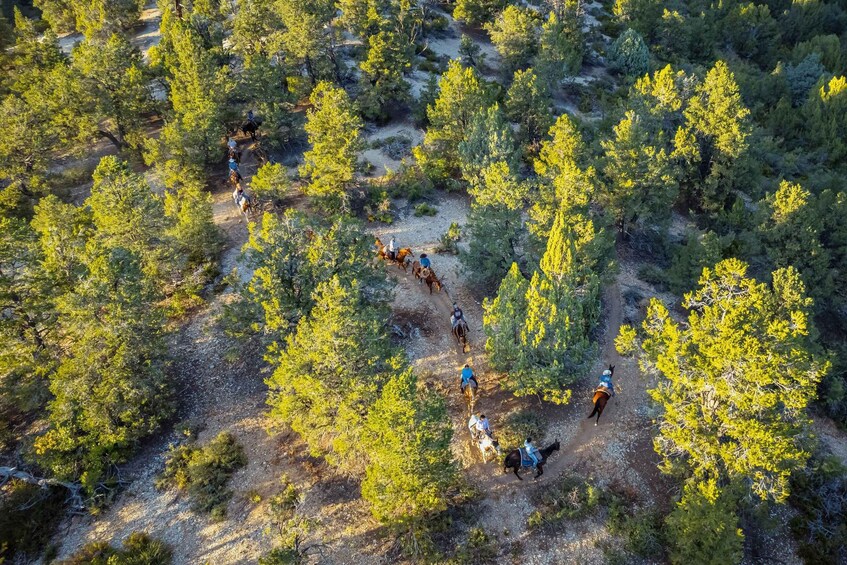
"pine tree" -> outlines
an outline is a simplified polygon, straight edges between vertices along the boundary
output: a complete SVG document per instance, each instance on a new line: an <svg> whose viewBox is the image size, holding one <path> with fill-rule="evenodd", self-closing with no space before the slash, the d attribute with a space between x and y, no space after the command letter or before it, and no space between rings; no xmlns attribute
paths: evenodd
<svg viewBox="0 0 847 565"><path fill-rule="evenodd" d="M127 146L140 147L143 135L144 115L153 109L153 101L148 88L140 51L132 46L123 35L113 34L105 42L84 41L74 49L72 60L75 78L81 82L79 90L88 94L87 107L82 108L88 113L87 120L83 123L100 135L107 138L120 150Z"/></svg>
<svg viewBox="0 0 847 565"><path fill-rule="evenodd" d="M287 60L296 66L299 75L301 69L306 73L312 84L322 81L333 81L340 84L342 73L342 61L339 53L340 33L334 23L337 9L333 0L317 0L310 2L303 2L299 0L278 0L275 7L279 12L284 28L281 37L282 49Z"/></svg>
<svg viewBox="0 0 847 565"><path fill-rule="evenodd" d="M775 267L780 268L792 266L798 270L811 294L816 297L826 298L830 296L833 289L829 254L822 244L821 239L824 223L813 196L805 189L799 185L783 181L776 192L766 199L765 205L771 216L762 227L768 246L768 253Z"/></svg>
<svg viewBox="0 0 847 565"><path fill-rule="evenodd" d="M411 67L408 46L399 34L387 31L382 31L368 38L369 48L367 58L360 65L362 72L362 99L360 103L366 117L373 119L386 119L391 108L410 100L410 84L403 76Z"/></svg>
<svg viewBox="0 0 847 565"><path fill-rule="evenodd" d="M472 26L480 26L485 23L490 21L495 15L508 6L508 0L457 0L453 13L453 16L456 20Z"/></svg>
<svg viewBox="0 0 847 565"><path fill-rule="evenodd" d="M521 335L528 307L526 298L529 282L522 274L517 263L513 264L501 282L497 294L493 300L486 298L483 304L484 315L483 325L486 336L485 346L491 366L496 370L507 371L525 364L524 351Z"/></svg>
<svg viewBox="0 0 847 565"><path fill-rule="evenodd" d="M382 386L403 364L402 356L392 346L385 332L385 321L388 315L384 303L371 302L358 281L345 281L334 275L329 281L319 284L314 293L315 305L310 315L301 319L294 334L288 336L278 357L271 355L270 359L276 368L267 382L270 388L268 403L272 408L271 417L289 426L308 443L313 456L324 455L330 463L350 472L360 471L367 440L364 436L365 415L377 399Z"/></svg>
<svg viewBox="0 0 847 565"><path fill-rule="evenodd" d="M76 30L76 16L72 0L34 0L33 5L41 11L42 18L50 24L50 28L56 33L71 32Z"/></svg>
<svg viewBox="0 0 847 565"><path fill-rule="evenodd" d="M489 24L485 26L495 47L502 58L505 72L510 75L516 70L525 68L538 51L538 42L534 12L528 9L523 9L513 5L509 5Z"/></svg>
<svg viewBox="0 0 847 565"><path fill-rule="evenodd" d="M468 236L468 250L460 250L460 261L469 269L471 278L475 283L484 287L491 287L497 284L507 272L511 264L522 259L520 251L524 235L520 210L512 209L502 205L486 205L472 204L467 223L463 231Z"/></svg>
<svg viewBox="0 0 847 565"><path fill-rule="evenodd" d="M545 85L531 68L527 70L515 72L512 84L507 92L505 104L506 114L512 122L518 123L519 129L517 136L520 143L525 146L534 147L545 136L552 125L552 118L550 110L550 100L549 93Z"/></svg>
<svg viewBox="0 0 847 565"><path fill-rule="evenodd" d="M144 0L69 0L75 15L76 29L82 32L89 39L98 37L106 38L113 34L127 30L139 20L144 4Z"/></svg>
<svg viewBox="0 0 847 565"><path fill-rule="evenodd" d="M663 136L653 134L643 123L641 117L630 110L614 129L614 139L601 142L605 155L604 174L605 180L601 194L601 201L612 213L621 232L627 232L632 223L665 224L669 221L671 209L677 195L679 173L671 158L663 147Z"/></svg>
<svg viewBox="0 0 847 565"><path fill-rule="evenodd" d="M505 117L497 102L486 110L482 109L474 116L469 130L466 134L465 140L459 143L458 150L460 165L464 179L474 186L479 185L482 181L482 172L495 163L504 163L510 171L517 172L519 165L519 154L510 123L506 121Z"/></svg>
<svg viewBox="0 0 847 565"><path fill-rule="evenodd" d="M664 304L653 299L643 324L644 338L640 346L642 369L660 374L658 386L649 393L665 410L659 418L659 433L653 445L663 458L663 470L685 471L699 480L743 485L743 495L782 501L786 498L790 473L803 467L808 455L803 442L803 430L807 422L806 408L828 366L808 339L813 330L809 313L811 305L798 272L793 267L775 270L771 286L747 277L747 265L736 259L727 259L703 271L698 290L686 295L682 305L689 310L687 323L675 323ZM619 350L632 347L630 339L619 340Z"/></svg>
<svg viewBox="0 0 847 565"><path fill-rule="evenodd" d="M831 78L828 82L822 81L818 87L814 89L805 106L803 113L806 118L805 132L810 140L826 151L827 160L833 164L842 163L847 155L847 145L844 141L847 129L847 78L841 76Z"/></svg>
<svg viewBox="0 0 847 565"><path fill-rule="evenodd" d="M411 369L397 371L384 387L379 399L368 414L366 426L369 448L369 461L362 487L362 497L370 503L374 516L382 522L406 529L413 529L420 520L436 512L446 510L450 488L456 484L458 473L450 447L453 431L443 398L418 390L417 380Z"/></svg>
<svg viewBox="0 0 847 565"><path fill-rule="evenodd" d="M474 199L474 204L480 206L497 207L516 212L522 211L529 192L529 183L518 178L505 161L499 161L489 165L480 172L479 179L469 189L469 193Z"/></svg>
<svg viewBox="0 0 847 565"><path fill-rule="evenodd" d="M671 545L670 552L671 562L675 564L700 563L707 565L719 565L740 563L743 556L743 535L738 525L739 520L735 512L736 503L730 489L720 489L714 480L703 482L690 481L686 484L682 498L666 520Z"/></svg>
<svg viewBox="0 0 847 565"><path fill-rule="evenodd" d="M196 183L188 183L175 192L171 191L166 192L164 202L164 213L170 224L166 237L171 240L175 247L174 257L183 258L191 265L201 264L214 260L223 245L222 234L215 224L211 196Z"/></svg>
<svg viewBox="0 0 847 565"><path fill-rule="evenodd" d="M427 108L427 116L430 125L425 134L423 145L416 147L414 153L416 160L432 180L443 180L455 175L459 167L458 146L466 137L478 112L489 106L489 95L480 77L473 68L463 68L457 61L450 61L447 71L440 78L438 96L434 103Z"/></svg>
<svg viewBox="0 0 847 565"><path fill-rule="evenodd" d="M552 11L540 30L538 55L535 64L539 76L553 88L557 87L566 77L578 75L581 69L584 55L583 19L580 9L574 7L566 10L560 15Z"/></svg>
<svg viewBox="0 0 847 565"><path fill-rule="evenodd" d="M127 249L94 245L88 250L86 278L59 301L66 355L51 378L50 389L54 396L49 405L49 429L35 440L35 452L40 463L62 478L79 479L89 493L106 475L109 465L122 461L131 445L153 432L170 413L169 388L164 370L165 348L161 333L163 325L160 309L153 304L160 298L144 274L138 257Z"/></svg>
<svg viewBox="0 0 847 565"><path fill-rule="evenodd" d="M740 162L747 152L750 133L749 111L744 105L736 82L732 73L724 61L718 61L707 74L705 80L698 86L685 111L686 126L694 135L699 146L700 164L697 170L697 192L695 198L704 210L719 210L724 208L730 199Z"/></svg>
<svg viewBox="0 0 847 565"><path fill-rule="evenodd" d="M355 106L344 90L323 81L317 85L310 98L313 107L307 114L306 130L312 148L304 154L305 163L300 168L301 176L307 177L311 180L305 190L307 194L321 198L330 203L337 203L344 200L347 189L353 181L358 154L363 149L360 133L363 124Z"/></svg>
<svg viewBox="0 0 847 565"><path fill-rule="evenodd" d="M618 21L625 26L634 30L644 37L650 38L657 28L657 24L662 18L662 2L659 0L616 0L613 9L613 14Z"/></svg>
<svg viewBox="0 0 847 565"><path fill-rule="evenodd" d="M611 68L617 70L629 77L637 77L642 75L648 71L649 65L649 49L643 38L639 33L632 29L628 29L614 41L609 50L608 57Z"/></svg>
<svg viewBox="0 0 847 565"><path fill-rule="evenodd" d="M38 198L50 190L43 179L47 172L49 152L59 145L55 132L48 126L49 122L43 114L14 94L9 94L0 104L0 186L0 212L8 216L27 217L32 214L32 208Z"/></svg>
<svg viewBox="0 0 847 565"><path fill-rule="evenodd" d="M63 202L53 194L41 199L35 208L35 212L31 225L38 235L41 252L41 269L51 281L57 295L71 291L85 273L85 262L86 244L94 228L90 207L79 207Z"/></svg>

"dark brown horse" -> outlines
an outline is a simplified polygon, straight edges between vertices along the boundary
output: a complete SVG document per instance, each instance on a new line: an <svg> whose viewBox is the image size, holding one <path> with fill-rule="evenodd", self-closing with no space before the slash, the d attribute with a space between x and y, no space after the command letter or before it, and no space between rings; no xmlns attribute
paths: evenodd
<svg viewBox="0 0 847 565"><path fill-rule="evenodd" d="M419 260L412 261L412 270L414 278L426 283L429 288L431 295L433 292L433 288L436 293L441 290L442 286L440 281L435 274L431 267L421 267Z"/></svg>
<svg viewBox="0 0 847 565"><path fill-rule="evenodd" d="M463 354L469 350L469 346L467 337L469 329L467 323L463 321L459 322L456 326L452 328L452 333L456 340L458 345L462 347Z"/></svg>
<svg viewBox="0 0 847 565"><path fill-rule="evenodd" d="M508 454L504 461L504 473L508 473L511 468L515 475L521 480L523 480L518 472L523 469L520 451L519 449L515 449ZM548 447L538 450L542 460L536 466L537 472L534 478L537 479L543 474L543 466L551 454L560 449L560 444L558 439ZM527 467L529 470L531 467Z"/></svg>
<svg viewBox="0 0 847 565"><path fill-rule="evenodd" d="M589 414L588 419L592 418L596 414L595 426L598 425L599 418L604 410L608 401L611 397L611 395L606 387L600 386L595 390L592 401L594 406L593 411ZM615 366L613 365L609 365L609 369L613 377Z"/></svg>

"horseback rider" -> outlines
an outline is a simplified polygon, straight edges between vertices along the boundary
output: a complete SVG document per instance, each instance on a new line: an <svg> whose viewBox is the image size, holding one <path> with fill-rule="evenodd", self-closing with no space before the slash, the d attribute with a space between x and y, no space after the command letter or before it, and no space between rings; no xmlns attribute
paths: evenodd
<svg viewBox="0 0 847 565"><path fill-rule="evenodd" d="M421 253L420 258L420 265L422 269L430 269L431 267L431 261L427 255L426 253Z"/></svg>
<svg viewBox="0 0 847 565"><path fill-rule="evenodd" d="M240 206L242 201L246 198L246 195L241 185L238 185L236 189L235 196L235 201L238 206Z"/></svg>
<svg viewBox="0 0 847 565"><path fill-rule="evenodd" d="M493 439L493 435L491 431L489 422L486 416L480 413L481 414L477 414L477 420L475 426L477 432L484 434Z"/></svg>
<svg viewBox="0 0 847 565"><path fill-rule="evenodd" d="M230 171L237 173L239 173L239 168L238 164L233 156L232 155L229 159L228 166Z"/></svg>
<svg viewBox="0 0 847 565"><path fill-rule="evenodd" d="M598 388L602 387L607 389L613 398L615 394L614 386L612 382L612 373L610 369L606 369L601 376L599 381Z"/></svg>
<svg viewBox="0 0 847 565"><path fill-rule="evenodd" d="M458 325L461 322L467 325L467 322L463 315L462 310L458 306L454 301L453 306L453 310L451 314L451 325L454 330Z"/></svg>
<svg viewBox="0 0 847 565"><path fill-rule="evenodd" d="M461 379L460 390L464 392L465 387L472 382L477 389L478 387L478 382L469 364L465 364L461 372Z"/></svg>
<svg viewBox="0 0 847 565"><path fill-rule="evenodd" d="M531 438L527 438L524 444L524 448L528 456L532 459L533 463L533 468L535 468L541 460L541 457L538 449L534 445Z"/></svg>
<svg viewBox="0 0 847 565"><path fill-rule="evenodd" d="M252 110L248 110L246 115L246 119L248 123L252 123L255 124L255 119L254 114Z"/></svg>
<svg viewBox="0 0 847 565"><path fill-rule="evenodd" d="M396 261L397 246L396 241L396 237L392 236L387 247L387 253L392 261Z"/></svg>
<svg viewBox="0 0 847 565"><path fill-rule="evenodd" d="M237 142L233 139L235 138L229 137L227 145L230 152L230 153L234 152L237 147Z"/></svg>

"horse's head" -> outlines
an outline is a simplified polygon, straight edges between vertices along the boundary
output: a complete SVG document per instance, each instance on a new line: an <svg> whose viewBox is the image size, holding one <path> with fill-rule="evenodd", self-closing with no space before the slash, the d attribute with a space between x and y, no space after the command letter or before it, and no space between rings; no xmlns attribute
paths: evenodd
<svg viewBox="0 0 847 565"><path fill-rule="evenodd" d="M612 376L614 374L615 366L610 364L609 366L609 370Z"/></svg>
<svg viewBox="0 0 847 565"><path fill-rule="evenodd" d="M560 450L560 443L559 439L555 439L557 440L548 448L551 452Z"/></svg>

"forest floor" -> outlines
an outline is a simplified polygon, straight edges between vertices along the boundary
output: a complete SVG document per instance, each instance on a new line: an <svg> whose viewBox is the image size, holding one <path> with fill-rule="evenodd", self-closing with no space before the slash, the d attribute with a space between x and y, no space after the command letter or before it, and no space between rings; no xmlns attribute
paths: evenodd
<svg viewBox="0 0 847 565"><path fill-rule="evenodd" d="M535 496L564 475L575 474L601 487L630 493L640 506L670 510L676 485L659 473L652 444L654 417L647 392L655 382L640 372L634 361L618 357L613 342L621 324L641 320L647 297L659 297L669 304L678 304L678 297L661 293L636 276L641 262L624 248L619 249L619 268L603 293L603 323L597 335L599 357L592 375L574 386L571 402L565 406L544 405L531 398L518 399L500 389L501 376L489 369L484 351L480 293L469 285L456 256L434 253L440 239L453 221L464 226L470 208L467 196L439 193L431 201L439 209L435 216L414 217L414 205L395 200L396 220L390 225L371 225L370 232L384 240L394 234L399 244L430 255L445 290L432 294L408 272L385 266L395 284L392 321L406 336L399 339L422 382L445 395L455 432L452 449L466 479L481 495L472 503L473 523L496 538L499 560L515 563L605 563L601 548L611 543L613 536L597 516L569 523L560 535L548 538L529 529L526 521L535 508ZM267 499L280 490L285 476L306 495L300 512L317 521L311 539L322 543L322 563L398 563L396 542L371 518L356 481L338 474L323 462L308 456L306 447L295 435L268 431L265 409L267 367L260 347L252 345L232 356L229 343L215 322L218 315L233 298L231 287L213 294L171 335L179 419L201 423L201 444L224 430L233 433L246 450L248 462L229 482L234 493L225 520L217 523L190 510L190 502L172 490L158 491L154 479L162 471L169 445L185 440L172 428L150 441L122 470L130 486L101 515L69 517L57 537L60 558L67 557L86 543L97 540L118 542L134 531L147 531L173 547L175 564L253 564L274 545L268 530ZM458 391L458 374L465 362L473 365L481 386L476 408L488 415L495 433L509 412L527 408L537 411L549 426L539 445L560 440L562 449L552 456L541 479L520 481L502 470L498 461L483 463L467 432L468 409ZM235 268L243 281L252 276L239 261L248 233L246 222L232 203L230 187L219 181L212 191L215 221L227 237L220 267L225 275ZM618 396L609 404L598 425L586 419L596 378L607 364L614 364ZM449 331L450 302L459 302L470 322L471 352L462 354ZM782 564L800 563L790 536L774 532L762 545ZM418 145L423 133L405 120L369 132L368 141L404 134ZM816 429L842 459L847 459L845 434L824 420L816 420ZM460 30L451 17L448 33L429 43L434 52L457 57ZM377 149L368 149L362 156L374 165L373 177L401 164ZM242 170L248 183L256 165L247 149ZM491 64L498 60L489 43L476 37ZM572 111L575 102L561 97L556 103ZM415 90L425 82L419 71L412 76ZM73 193L81 201L87 187L81 184ZM146 21L141 33L148 34L153 24ZM145 49L156 38L143 38ZM157 14L144 12L152 23ZM462 541L459 527L454 544Z"/></svg>

